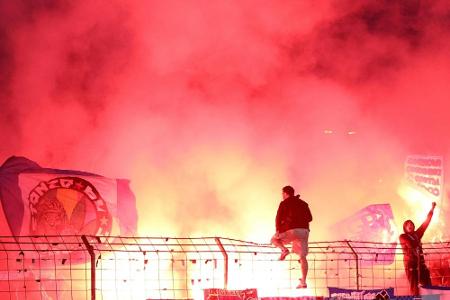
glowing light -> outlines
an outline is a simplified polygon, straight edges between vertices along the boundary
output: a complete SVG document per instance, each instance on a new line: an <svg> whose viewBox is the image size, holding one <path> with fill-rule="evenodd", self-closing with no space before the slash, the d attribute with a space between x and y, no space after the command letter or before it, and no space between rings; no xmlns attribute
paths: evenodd
<svg viewBox="0 0 450 300"><path fill-rule="evenodd" d="M333 134L333 130L327 130L329 129L325 130L324 129L324 134Z"/></svg>
<svg viewBox="0 0 450 300"><path fill-rule="evenodd" d="M384 243L392 243L397 241L398 235L399 235L397 226L396 225L392 219L389 219L390 229L391 230L383 229L382 234L382 238L381 242Z"/></svg>
<svg viewBox="0 0 450 300"><path fill-rule="evenodd" d="M439 222L440 209L440 202L437 198L406 183L403 183L398 189L398 193L405 201L408 205L411 211L408 216L404 216L414 221L412 222L422 222L426 219L427 215L431 208L432 202L438 202L434 212L433 218L431 221L431 225ZM434 236L439 233L434 232Z"/></svg>

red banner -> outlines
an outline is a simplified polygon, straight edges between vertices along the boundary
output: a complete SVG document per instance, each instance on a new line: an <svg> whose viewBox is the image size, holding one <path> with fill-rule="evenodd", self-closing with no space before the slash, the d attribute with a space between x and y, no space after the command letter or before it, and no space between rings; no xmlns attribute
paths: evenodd
<svg viewBox="0 0 450 300"><path fill-rule="evenodd" d="M234 290L220 289L214 288L212 289L205 289L204 292L204 300L257 300L258 298L256 289Z"/></svg>

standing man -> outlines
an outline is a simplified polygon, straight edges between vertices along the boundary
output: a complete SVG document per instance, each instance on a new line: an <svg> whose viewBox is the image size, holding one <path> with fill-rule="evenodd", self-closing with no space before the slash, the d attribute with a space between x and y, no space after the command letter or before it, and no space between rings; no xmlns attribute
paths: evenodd
<svg viewBox="0 0 450 300"><path fill-rule="evenodd" d="M282 190L282 200L279 206L276 217L276 234L271 238L271 243L282 250L279 260L284 260L289 253L289 249L284 246L287 244L292 243L292 248L293 252L299 255L301 265L302 277L297 288L307 288L306 280L308 269L308 263L306 258L308 250L309 224L312 220L311 212L307 203L301 199L299 195L294 196L295 192L294 188L290 186L285 186Z"/></svg>
<svg viewBox="0 0 450 300"><path fill-rule="evenodd" d="M432 207L428 214L426 220L416 231L414 223L410 220L405 221L403 225L404 233L399 236L404 256L404 265L410 288L410 292L415 296L420 295L418 285L429 286L431 285L430 273L425 263L421 240L431 220L436 204L434 201Z"/></svg>

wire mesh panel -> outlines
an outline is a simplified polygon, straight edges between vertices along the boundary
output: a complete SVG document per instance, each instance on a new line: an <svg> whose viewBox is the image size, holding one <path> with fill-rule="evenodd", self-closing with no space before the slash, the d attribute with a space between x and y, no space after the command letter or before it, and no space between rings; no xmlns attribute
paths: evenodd
<svg viewBox="0 0 450 300"><path fill-rule="evenodd" d="M89 255L85 249L80 237L70 236L63 237L0 237L0 299L88 299L88 292L90 288L89 274L90 266L85 264L89 259Z"/></svg>
<svg viewBox="0 0 450 300"><path fill-rule="evenodd" d="M203 299L203 290L213 288L237 290L255 288L261 297L296 296L328 296L328 287L334 287L358 290L394 287L397 295L408 295L408 284L405 276L402 252L397 243L385 244L354 241L309 242L308 266L308 289L295 289L302 270L296 254L288 255L285 261L279 261L280 250L270 245L225 238L210 237L198 238L60 236L0 237L0 299ZM450 242L440 243L424 244L425 259L434 285L450 286Z"/></svg>
<svg viewBox="0 0 450 300"><path fill-rule="evenodd" d="M96 284L98 299L191 299L196 294L200 295L205 288L222 288L224 284L224 255L216 242L215 238L154 238L132 237L118 237L92 244L96 257Z"/></svg>
<svg viewBox="0 0 450 300"><path fill-rule="evenodd" d="M327 295L328 293L327 287L336 287L357 289L357 261L355 255L347 242L343 241L338 242L324 242L310 243L309 246L310 249L308 257L310 268L308 277L314 290L314 295Z"/></svg>
<svg viewBox="0 0 450 300"><path fill-rule="evenodd" d="M430 270L431 279L433 285L440 286L450 286L450 242L441 242L435 243L424 244L423 248L425 255L425 259Z"/></svg>

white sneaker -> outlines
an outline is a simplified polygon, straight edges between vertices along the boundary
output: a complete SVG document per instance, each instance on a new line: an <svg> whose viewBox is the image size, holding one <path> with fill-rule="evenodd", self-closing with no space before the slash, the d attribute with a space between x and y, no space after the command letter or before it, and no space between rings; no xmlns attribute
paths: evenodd
<svg viewBox="0 0 450 300"><path fill-rule="evenodd" d="M307 288L307 286L306 282L303 282L301 278L299 281L300 281L296 288L299 289L303 288Z"/></svg>

